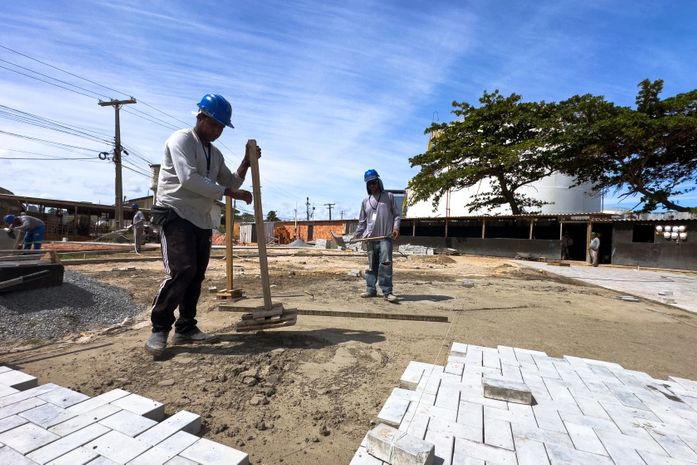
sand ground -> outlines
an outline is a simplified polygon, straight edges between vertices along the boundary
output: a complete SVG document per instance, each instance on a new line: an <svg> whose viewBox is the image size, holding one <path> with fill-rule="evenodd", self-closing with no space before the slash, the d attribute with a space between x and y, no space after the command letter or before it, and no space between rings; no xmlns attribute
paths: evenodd
<svg viewBox="0 0 697 465"><path fill-rule="evenodd" d="M296 326L261 333L239 334L232 328L239 314L219 310L220 302L208 287L225 288L225 260L212 258L199 307L199 327L220 334L222 342L216 345L171 347L170 355L160 362L145 354L142 346L149 333L147 323L106 334L85 334L64 342L27 346L17 345L0 356L0 361L37 376L40 383L53 382L94 396L118 387L165 403L168 414L185 409L202 415L205 436L249 453L252 464L347 464L410 360L444 364L452 341L492 347L503 345L546 351L551 356L573 355L617 362L630 369L641 370L661 379L671 375L697 380L694 350L697 345L697 315L651 302L627 302L619 300L620 293L571 281L503 259L457 256L395 256L395 292L402 298L398 305L379 299L359 299L365 282L351 273L366 268L362 257L310 250L272 251L269 261L273 300L291 308L448 316L449 323L300 316ZM128 290L136 303L148 305L164 275L161 262L139 262L134 271L113 271L129 267L127 263L69 265L71 269ZM235 258L235 285L246 292L245 305L260 305L262 292L257 258ZM149 320L145 312L139 320Z"/></svg>

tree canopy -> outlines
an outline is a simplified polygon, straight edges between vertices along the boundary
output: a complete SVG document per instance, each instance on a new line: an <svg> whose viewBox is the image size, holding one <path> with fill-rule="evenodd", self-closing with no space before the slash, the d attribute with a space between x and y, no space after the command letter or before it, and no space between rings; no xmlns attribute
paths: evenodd
<svg viewBox="0 0 697 465"><path fill-rule="evenodd" d="M498 91L483 94L478 108L464 102L452 102L455 120L447 123L434 123L424 132L432 137L427 151L409 159L411 167L420 166L420 171L409 183L411 204L431 198L434 209L448 191L471 187L485 179L490 181L491 190L472 196L468 205L469 211L508 205L513 214L531 213L545 203L521 193L520 189L557 171L577 178L577 184L590 183L594 189L604 192L612 189L627 196L640 195L642 211L651 211L659 206L678 211L690 210L671 200L675 196L694 190L697 179L697 89L661 100L663 81L644 80L639 85L635 109L615 105L599 96L577 95L559 103L525 102L516 93L504 98Z"/></svg>
<svg viewBox="0 0 697 465"><path fill-rule="evenodd" d="M560 170L577 178L579 183L590 182L595 189L604 191L611 190L622 192L623 196L640 195L640 211L654 211L658 206L677 211L689 211L688 207L679 205L670 198L694 190L697 179L697 89L662 100L659 96L663 88L663 80L651 81L645 80L640 83L636 101L636 109L615 106L601 98L588 95L574 97L560 104L561 129L556 150L560 158Z"/></svg>
<svg viewBox="0 0 697 465"><path fill-rule="evenodd" d="M272 210L269 210L267 214L266 221L269 222L280 221L280 220L277 215L276 211Z"/></svg>
<svg viewBox="0 0 697 465"><path fill-rule="evenodd" d="M411 167L420 166L421 170L409 183L411 204L432 197L434 210L443 195L450 190L457 190L473 186L483 179L491 179L492 191L476 194L469 206L470 212L483 207L492 207L508 204L513 214L524 213L541 206L544 202L521 193L519 189L551 174L554 170L548 142L554 128L555 105L542 102L522 102L521 95L513 94L505 98L497 90L492 93L485 92L479 100L481 106L477 108L465 102L453 102L455 121L433 125L425 131L433 139L426 152L410 158Z"/></svg>

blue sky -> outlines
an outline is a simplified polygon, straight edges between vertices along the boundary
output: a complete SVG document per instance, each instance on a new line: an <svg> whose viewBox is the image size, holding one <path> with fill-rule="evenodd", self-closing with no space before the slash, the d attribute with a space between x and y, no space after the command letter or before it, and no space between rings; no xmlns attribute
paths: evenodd
<svg viewBox="0 0 697 465"><path fill-rule="evenodd" d="M378 169L387 188L402 189L417 171L409 167L408 158L425 150L427 139L423 132L434 120L449 121L452 100L475 103L484 90L522 94L525 100L559 101L575 94L592 93L622 105L633 105L639 80L665 79L664 97L697 88L697 36L694 32L697 2L690 0L665 2L597 0L475 1L228 1L28 1L3 3L0 24L0 173L0 186L21 195L114 203L114 165L96 157L113 137L114 111L97 105L97 99L134 97L139 101L121 113L121 138L129 151L124 172L124 195L131 198L148 195L147 162L159 163L165 139L176 129L193 125L192 112L203 93L222 93L232 104L235 129L227 129L219 141L229 165L236 168L248 138L255 138L264 151L260 166L263 210L276 210L282 218L292 219L297 204L299 219L304 219L306 197L316 207L315 219L328 218L326 203L333 203L332 218L355 217L365 190L361 176L367 168ZM8 116L8 108L55 120L100 137L87 139L27 124ZM26 136L82 147L70 148L29 140ZM696 193L679 200L683 205L697 205ZM59 88L24 75L42 78L73 90ZM626 198L618 206L630 209L637 202ZM10 158L49 158L53 160L10 160ZM615 206L618 200L608 197L605 206ZM72 73L65 73L35 60Z"/></svg>

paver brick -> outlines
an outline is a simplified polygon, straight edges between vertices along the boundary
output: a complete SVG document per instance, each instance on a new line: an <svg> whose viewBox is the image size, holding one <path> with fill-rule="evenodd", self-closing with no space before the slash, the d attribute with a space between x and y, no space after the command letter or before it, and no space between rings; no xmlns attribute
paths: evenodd
<svg viewBox="0 0 697 465"><path fill-rule="evenodd" d="M46 465L84 465L90 462L99 456L99 454L83 447L79 447L58 458L47 463Z"/></svg>
<svg viewBox="0 0 697 465"><path fill-rule="evenodd" d="M182 431L179 432L146 451L128 463L128 465L160 465L166 463L192 444L199 440L198 436ZM182 460L187 460L189 459L179 458Z"/></svg>
<svg viewBox="0 0 697 465"><path fill-rule="evenodd" d="M205 439L201 439L180 453L182 457L190 459L203 465L249 465L249 461L248 454L233 448Z"/></svg>
<svg viewBox="0 0 697 465"><path fill-rule="evenodd" d="M148 418L144 417L132 412L126 410L122 410L99 421L100 424L131 437L133 437L141 433L157 424L157 422Z"/></svg>
<svg viewBox="0 0 697 465"><path fill-rule="evenodd" d="M0 433L13 429L28 422L28 420L18 415L13 415L5 418L0 419Z"/></svg>
<svg viewBox="0 0 697 465"><path fill-rule="evenodd" d="M197 434L200 429L201 423L199 415L183 410L173 415L137 436L138 439L151 445L157 444L172 436L181 430L191 434Z"/></svg>
<svg viewBox="0 0 697 465"><path fill-rule="evenodd" d="M570 437L576 449L587 452L603 455L607 455L608 454L592 428L584 425L578 425L571 422L565 422L566 427Z"/></svg>
<svg viewBox="0 0 697 465"><path fill-rule="evenodd" d="M379 424L370 431L367 436L367 450L371 455L392 465L429 465L433 463L434 453L434 445L420 438L412 436L405 432L384 424Z"/></svg>
<svg viewBox="0 0 697 465"><path fill-rule="evenodd" d="M126 410L145 417L155 421L161 421L164 417L164 404L154 400L135 394L131 394L110 402L111 404Z"/></svg>
<svg viewBox="0 0 697 465"><path fill-rule="evenodd" d="M433 463L440 465L452 465L453 450L455 437L450 434L439 433L430 431L426 431L425 441L434 445L434 458Z"/></svg>
<svg viewBox="0 0 697 465"><path fill-rule="evenodd" d="M106 404L112 403L120 398L130 395L130 392L120 389L115 389L105 393L76 404L68 408L69 411L73 413L80 414L84 413Z"/></svg>
<svg viewBox="0 0 697 465"><path fill-rule="evenodd" d="M378 414L378 418L381 422L394 427L398 427L402 421L410 404L410 400L402 398L397 395L391 394Z"/></svg>
<svg viewBox="0 0 697 465"><path fill-rule="evenodd" d="M369 454L364 446L360 446L354 455L349 465L383 465L384 463L383 461L376 458Z"/></svg>
<svg viewBox="0 0 697 465"><path fill-rule="evenodd" d="M60 437L32 423L27 423L0 434L0 442L23 454L26 454L38 448L59 438Z"/></svg>
<svg viewBox="0 0 697 465"><path fill-rule="evenodd" d="M199 465L198 463L180 456L176 456L171 459L167 461L164 465Z"/></svg>
<svg viewBox="0 0 697 465"><path fill-rule="evenodd" d="M466 463L465 460L466 457L482 460L486 462L501 465L517 465L517 460L514 452L504 449L494 447L484 444L478 443L464 439L456 438L454 442L453 459L453 465L457 463Z"/></svg>
<svg viewBox="0 0 697 465"><path fill-rule="evenodd" d="M47 383L24 391L20 391L0 398L0 409L14 403L31 398L37 397L39 395L54 389L58 388L59 386L51 383Z"/></svg>
<svg viewBox="0 0 697 465"><path fill-rule="evenodd" d="M514 402L524 404L531 405L533 401L532 394L528 386L521 382L494 379L488 378L483 378L482 383L484 391L484 397L510 402Z"/></svg>
<svg viewBox="0 0 697 465"><path fill-rule="evenodd" d="M85 400L89 399L89 396L63 387L58 386L57 388L37 396L41 399L62 408L67 408Z"/></svg>
<svg viewBox="0 0 697 465"><path fill-rule="evenodd" d="M21 391L14 388L8 386L2 385L0 385L0 398L8 395L16 393Z"/></svg>
<svg viewBox="0 0 697 465"><path fill-rule="evenodd" d="M150 444L144 442L136 438L132 438L117 431L110 431L105 434L91 441L84 446L117 463L124 464L141 454L145 451L150 448Z"/></svg>
<svg viewBox="0 0 697 465"><path fill-rule="evenodd" d="M44 401L35 397L30 397L30 398L22 400L18 402L10 404L4 407L0 408L0 419L15 415L25 411L36 407L45 403Z"/></svg>
<svg viewBox="0 0 697 465"><path fill-rule="evenodd" d="M549 465L549 461L544 444L544 443L520 437L515 437L515 444L516 456L518 461L518 465Z"/></svg>
<svg viewBox="0 0 697 465"><path fill-rule="evenodd" d="M0 446L0 464L15 465L38 465L33 460L28 459L18 452L9 447L5 446L5 447Z"/></svg>
<svg viewBox="0 0 697 465"><path fill-rule="evenodd" d="M38 384L37 378L17 370L9 370L0 373L0 385L7 386L22 391L31 388L36 387Z"/></svg>
<svg viewBox="0 0 697 465"><path fill-rule="evenodd" d="M19 415L36 424L46 429L69 419L77 415L68 412L64 409L50 403L46 403L31 409L20 413Z"/></svg>
<svg viewBox="0 0 697 465"><path fill-rule="evenodd" d="M546 447L550 460L553 465L615 465L609 456L604 456L581 451L568 447L556 444L547 444Z"/></svg>
<svg viewBox="0 0 697 465"><path fill-rule="evenodd" d="M111 415L112 415L122 410L115 406L109 404L105 404L83 413L63 422L49 428L49 430L61 436L65 436L70 434Z"/></svg>
<svg viewBox="0 0 697 465"><path fill-rule="evenodd" d="M58 438L54 441L28 454L28 457L37 462L42 464L58 458L67 453L86 444L91 441L109 432L109 429L100 425L90 425L86 427L62 438Z"/></svg>
<svg viewBox="0 0 697 465"><path fill-rule="evenodd" d="M512 437L511 423L505 421L494 419L485 414L484 419L484 442L489 445L510 450L514 450L513 435Z"/></svg>

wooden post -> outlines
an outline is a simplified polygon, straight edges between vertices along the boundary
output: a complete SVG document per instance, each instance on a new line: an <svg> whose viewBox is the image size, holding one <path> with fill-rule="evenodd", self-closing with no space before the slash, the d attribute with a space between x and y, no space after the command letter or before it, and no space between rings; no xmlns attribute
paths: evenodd
<svg viewBox="0 0 697 465"><path fill-rule="evenodd" d="M530 220L529 231L529 240L532 240L533 238L534 221L535 220L531 218Z"/></svg>
<svg viewBox="0 0 697 465"><path fill-rule="evenodd" d="M233 279L233 249L232 245L234 228L233 224L234 212L232 206L232 198L225 195L226 203L225 207L226 231L225 243L226 247L226 274L227 276L226 289L230 291L234 290Z"/></svg>
<svg viewBox="0 0 697 465"><path fill-rule="evenodd" d="M486 221L484 218L482 221L482 227L481 238L484 239L486 234Z"/></svg>
<svg viewBox="0 0 697 465"><path fill-rule="evenodd" d="M266 249L266 239L264 225L264 220L261 199L260 179L257 152L257 147L255 139L249 139L246 145L246 156L250 163L252 174L252 183L253 189L256 232L259 255L260 271L265 310L272 310L272 305L268 272L268 265Z"/></svg>
<svg viewBox="0 0 697 465"><path fill-rule="evenodd" d="M586 249L586 261L590 261L590 254L589 250L592 232L592 222L589 221L587 225Z"/></svg>

